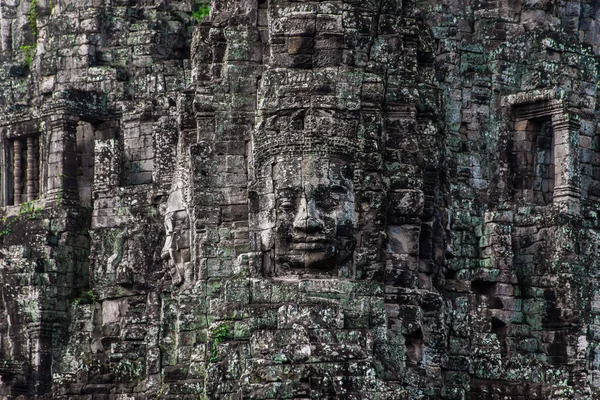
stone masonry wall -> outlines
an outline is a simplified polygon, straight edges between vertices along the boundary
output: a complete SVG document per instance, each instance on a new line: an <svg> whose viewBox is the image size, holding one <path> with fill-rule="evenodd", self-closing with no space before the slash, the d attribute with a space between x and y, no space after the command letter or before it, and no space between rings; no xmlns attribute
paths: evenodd
<svg viewBox="0 0 600 400"><path fill-rule="evenodd" d="M87 392L102 393L106 389L93 389L102 378L85 378L82 371L92 371L92 375L140 364L150 357L139 348L139 308L146 305L148 292L162 276L158 249L162 246L160 207L170 187L177 135L175 110L178 93L190 84L190 41L195 21L191 14L201 4L192 1L148 2L112 1L8 1L0 2L1 39L0 52L1 66L0 91L2 142L3 247L0 340L1 398L46 396ZM21 165L21 185L16 185L14 142L26 149L28 136L35 138L33 167ZM103 333L121 306L132 311L128 326ZM32 197L14 195L25 188L24 181L37 189ZM123 349L104 357L102 347Z"/></svg>
<svg viewBox="0 0 600 400"><path fill-rule="evenodd" d="M595 0L421 0L371 1L197 0L0 0L0 363L0 399L72 399L600 399L600 298L598 292L600 161L597 96L600 49L600 7Z"/></svg>
<svg viewBox="0 0 600 400"><path fill-rule="evenodd" d="M595 313L596 265L595 245L597 232L595 163L597 158L597 33L598 6L593 2L506 2L471 3L466 7L446 2L424 5L438 47L436 61L439 83L444 89L448 172L451 177L453 258L448 260L445 285L453 307L445 390L449 397L491 398L496 395L511 398L595 398L597 392ZM543 139L541 126L545 123L552 132Z"/></svg>

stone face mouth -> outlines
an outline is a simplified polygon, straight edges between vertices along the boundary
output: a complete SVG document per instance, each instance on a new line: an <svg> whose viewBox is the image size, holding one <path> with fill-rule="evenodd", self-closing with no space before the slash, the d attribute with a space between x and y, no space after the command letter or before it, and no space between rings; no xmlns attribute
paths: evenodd
<svg viewBox="0 0 600 400"><path fill-rule="evenodd" d="M312 242L314 243L296 243L293 248L298 251L324 251L327 249L327 245L323 243L316 243Z"/></svg>
<svg viewBox="0 0 600 400"><path fill-rule="evenodd" d="M326 237L320 236L316 236L314 237L307 237L300 239L294 241L292 246L294 250L301 251L321 251L326 252L331 245L332 240Z"/></svg>

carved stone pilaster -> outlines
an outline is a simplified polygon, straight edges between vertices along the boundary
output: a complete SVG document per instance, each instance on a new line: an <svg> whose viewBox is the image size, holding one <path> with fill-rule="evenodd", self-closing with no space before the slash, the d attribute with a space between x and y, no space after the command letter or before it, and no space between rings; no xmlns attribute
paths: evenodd
<svg viewBox="0 0 600 400"><path fill-rule="evenodd" d="M78 118L60 115L53 118L46 122L47 129L50 135L50 152L48 160L48 169L46 201L56 203L57 200L63 201L76 199L78 195L77 186L77 163L75 155L76 153L76 133Z"/></svg>
<svg viewBox="0 0 600 400"><path fill-rule="evenodd" d="M21 156L22 150L22 145L21 140L17 139L13 141L14 159L14 165L13 169L14 173L14 205L20 204L22 200L22 187L23 169Z"/></svg>
<svg viewBox="0 0 600 400"><path fill-rule="evenodd" d="M579 153L579 131L580 125L578 119L562 114L560 115L554 115L552 119L555 137L554 160L556 166L554 197L555 203L572 202L578 202L580 196L579 161L577 156Z"/></svg>
<svg viewBox="0 0 600 400"><path fill-rule="evenodd" d="M27 194L27 201L32 201L37 197L35 181L36 181L38 176L37 169L35 153L35 145L36 141L34 137L29 137L26 139L27 147L27 154L26 158L27 162L27 169L26 174L27 178L26 182Z"/></svg>

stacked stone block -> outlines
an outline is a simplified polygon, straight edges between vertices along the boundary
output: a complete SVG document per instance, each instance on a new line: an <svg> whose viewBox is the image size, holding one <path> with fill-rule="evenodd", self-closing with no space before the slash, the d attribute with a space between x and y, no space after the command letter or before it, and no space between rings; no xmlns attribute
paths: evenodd
<svg viewBox="0 0 600 400"><path fill-rule="evenodd" d="M451 335L450 340L460 342L460 337L489 337L491 347L482 355L489 367L478 370L467 365L449 365L447 388L454 387L451 398L469 395L473 398L492 398L497 395L513 398L571 398L591 396L590 379L578 364L574 343L583 339L575 329L558 328L591 298L574 290L556 291L557 285L571 287L581 266L594 264L583 252L565 253L560 250L559 232L582 232L579 205L583 217L594 186L589 176L592 147L588 134L595 125L595 96L588 85L596 79L589 74L594 50L590 51L577 42L566 39L570 32L582 32L588 39L590 24L574 22L574 15L585 16L585 20L594 20L594 8L587 2L547 4L545 10L542 3L500 2L479 5L472 13L463 11L448 2L426 7L435 23L431 25L434 36L440 40L437 58L440 71L444 72L449 172L457 175L451 182L453 211L452 246L454 258L448 263L454 279L446 279L446 287L453 292L473 295L457 297L454 309L458 321L469 320L474 322L471 330ZM540 196L543 191L535 164L540 142L534 142L544 118L551 119L554 129L552 146L555 174L554 184L563 188L548 189L555 197L549 201ZM477 351L483 344L478 342L470 351L456 346L456 357ZM555 378L565 376L572 382L562 386ZM540 90L556 94L541 101ZM516 379L527 384L509 383ZM552 28L562 23L562 29ZM596 284L588 281L589 288Z"/></svg>
<svg viewBox="0 0 600 400"><path fill-rule="evenodd" d="M197 1L24 1L0 3L0 128L3 213L0 256L0 397L111 398L242 398L537 399L596 398L599 389L597 279L599 168L597 106L598 8L592 0L367 3L214 1L208 14L193 27ZM353 165L353 179L341 190L352 190L351 225L356 242L349 261L301 272L277 261L277 230L287 204L278 190L298 179L322 179L320 167L301 169L313 161ZM350 136L353 147L344 159L329 152L347 145ZM299 151L298 138L313 140ZM173 226L161 228L165 216Z"/></svg>
<svg viewBox="0 0 600 400"><path fill-rule="evenodd" d="M37 396L54 392L56 397L87 396L110 392L112 385L120 385L123 392L136 392L140 376L157 360L152 355L159 343L146 333L149 321L140 317L154 305L139 288L151 286L161 271L152 267L160 254L145 250L162 246L148 235L163 223L152 219L149 209L155 210L170 184L171 172L152 164L165 165L174 160L174 152L163 151L164 158L154 156L155 145L173 143L175 114L147 108L149 95L166 110L174 106L177 93L189 80L189 51L192 3L177 2L164 9L153 4L133 6L126 2L108 5L103 2L40 1L2 3L2 71L7 80L2 79L3 145L18 140L24 150L33 142L33 152L22 150L25 162L20 175L21 200L5 209L4 246L10 252L22 247L24 252L4 265L14 265L1 274L5 289L11 291L1 309L15 318L3 319L2 348L3 371L2 396ZM25 268L21 274L30 283L12 281L15 268ZM3 205L9 205L7 195L11 182L3 181ZM134 218L141 222L140 228L124 229ZM142 183L127 190L124 183ZM124 301L110 301L123 295ZM87 232L93 227L91 242ZM9 287L22 288L13 293ZM132 171L132 162L140 167ZM108 297L106 307L99 306ZM110 371L121 374L116 379Z"/></svg>

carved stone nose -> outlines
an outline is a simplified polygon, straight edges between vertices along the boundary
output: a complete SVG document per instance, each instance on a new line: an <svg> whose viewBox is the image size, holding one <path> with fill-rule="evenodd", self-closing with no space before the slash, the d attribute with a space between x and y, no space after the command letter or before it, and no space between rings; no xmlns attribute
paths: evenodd
<svg viewBox="0 0 600 400"><path fill-rule="evenodd" d="M323 221L319 218L308 217L306 221L305 229L307 233L310 233L322 230L324 226Z"/></svg>
<svg viewBox="0 0 600 400"><path fill-rule="evenodd" d="M311 233L316 232L324 228L324 224L320 217L313 198L306 201L306 199L302 198L298 210L298 212L294 221L294 228L307 233Z"/></svg>

